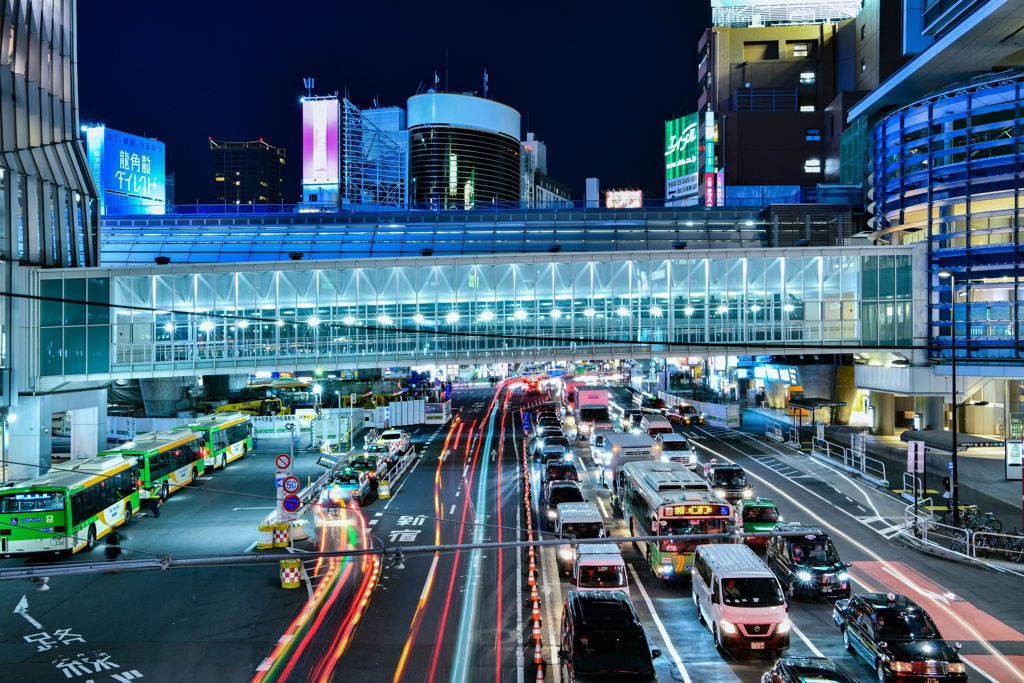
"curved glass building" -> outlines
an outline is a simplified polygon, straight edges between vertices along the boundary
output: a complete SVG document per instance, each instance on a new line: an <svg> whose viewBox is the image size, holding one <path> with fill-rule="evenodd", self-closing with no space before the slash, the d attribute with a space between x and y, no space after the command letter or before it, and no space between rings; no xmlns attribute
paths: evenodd
<svg viewBox="0 0 1024 683"><path fill-rule="evenodd" d="M444 93L428 93L408 98L409 154L409 192L414 207L438 210L465 210L517 203L521 200L520 114L504 104L470 95Z"/></svg>
<svg viewBox="0 0 1024 683"><path fill-rule="evenodd" d="M1024 69L1013 69L958 83L883 117L872 130L871 147L873 173L871 177L875 238L894 244L928 241L931 271L930 318L933 355L949 358L954 332L958 356L981 360L1024 357L1024 303L1016 303L1022 282L1022 171Z"/></svg>

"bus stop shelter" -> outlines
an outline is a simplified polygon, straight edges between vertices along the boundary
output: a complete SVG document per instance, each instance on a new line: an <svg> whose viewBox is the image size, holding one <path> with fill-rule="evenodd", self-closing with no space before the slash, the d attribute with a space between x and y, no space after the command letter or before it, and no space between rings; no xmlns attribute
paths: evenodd
<svg viewBox="0 0 1024 683"><path fill-rule="evenodd" d="M797 434L801 450L803 446L802 433L802 419L803 411L808 411L809 417L813 418L814 411L825 408L842 407L846 405L846 402L829 399L814 397L806 397L801 393L795 392L788 402L788 407L792 409L797 409L798 426L797 427Z"/></svg>
<svg viewBox="0 0 1024 683"><path fill-rule="evenodd" d="M905 442L916 441L924 442L926 448L953 453L954 449L952 432L947 430L907 430L900 435L900 439ZM1004 442L997 439L958 432L956 442L957 452L963 451L969 448L988 447L1004 447Z"/></svg>

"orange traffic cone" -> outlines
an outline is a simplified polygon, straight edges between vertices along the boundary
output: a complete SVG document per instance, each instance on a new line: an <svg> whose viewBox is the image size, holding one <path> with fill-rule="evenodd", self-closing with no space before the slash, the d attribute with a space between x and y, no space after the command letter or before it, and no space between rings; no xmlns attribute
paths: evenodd
<svg viewBox="0 0 1024 683"><path fill-rule="evenodd" d="M539 602L539 597L536 585L533 585L531 591L531 598L536 606Z"/></svg>
<svg viewBox="0 0 1024 683"><path fill-rule="evenodd" d="M534 621L534 623L531 637L536 641L539 654L539 650L541 639L541 633L540 628L539 621Z"/></svg>
<svg viewBox="0 0 1024 683"><path fill-rule="evenodd" d="M534 573L536 570L535 558L531 556L528 569L530 573Z"/></svg>
<svg viewBox="0 0 1024 683"><path fill-rule="evenodd" d="M533 542L534 538L533 537L532 527L528 529L528 540L529 542Z"/></svg>
<svg viewBox="0 0 1024 683"><path fill-rule="evenodd" d="M532 615L531 616L534 621L535 622L539 623L541 618L539 607L539 602L535 596L533 603ZM534 594L536 591L536 587L534 584Z"/></svg>
<svg viewBox="0 0 1024 683"><path fill-rule="evenodd" d="M538 664L537 675L537 679L536 677L535 681L545 681L543 672L542 661L541 664ZM536 654L535 657L536 659Z"/></svg>
<svg viewBox="0 0 1024 683"><path fill-rule="evenodd" d="M529 547L529 557L532 559L536 558L535 557L534 547L532 545L530 546Z"/></svg>
<svg viewBox="0 0 1024 683"><path fill-rule="evenodd" d="M537 585L536 584L535 576L533 570L530 570L529 575L528 581L528 585L533 586Z"/></svg>
<svg viewBox="0 0 1024 683"><path fill-rule="evenodd" d="M541 672L540 668L543 663L543 659L540 640L538 636L535 648L534 665L535 663L538 667L539 674ZM540 678L543 680L543 677Z"/></svg>

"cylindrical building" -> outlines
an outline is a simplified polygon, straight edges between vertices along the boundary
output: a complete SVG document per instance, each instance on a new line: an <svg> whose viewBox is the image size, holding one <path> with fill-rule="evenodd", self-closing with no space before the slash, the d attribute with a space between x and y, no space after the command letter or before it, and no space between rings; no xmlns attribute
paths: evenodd
<svg viewBox="0 0 1024 683"><path fill-rule="evenodd" d="M415 207L445 210L460 210L518 203L521 199L520 113L505 105L470 95L444 93L426 93L408 98L409 160L409 184L411 204Z"/></svg>

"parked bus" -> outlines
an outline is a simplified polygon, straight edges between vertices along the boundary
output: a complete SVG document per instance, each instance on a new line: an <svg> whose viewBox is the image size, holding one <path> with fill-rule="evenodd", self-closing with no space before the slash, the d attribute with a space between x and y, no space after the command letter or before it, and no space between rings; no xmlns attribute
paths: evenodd
<svg viewBox="0 0 1024 683"><path fill-rule="evenodd" d="M203 433L206 444L206 454L204 458L204 466L212 468L224 468L226 464L244 456L252 447L253 422L249 414L237 413L221 413L201 418L185 427L179 427L178 430L189 429Z"/></svg>
<svg viewBox="0 0 1024 683"><path fill-rule="evenodd" d="M138 483L139 471L135 457L112 456L73 460L41 476L0 491L0 556L7 557L23 554L46 553L72 553L87 547L92 550L96 542L116 526L127 524L139 507Z"/></svg>
<svg viewBox="0 0 1024 683"><path fill-rule="evenodd" d="M625 464L618 472L620 506L632 536L671 536L727 533L727 525L733 514L732 506L718 498L703 479L680 463L639 461ZM693 565L694 553L698 545L715 542L702 539L691 542L669 540L641 543L641 549L656 576L663 578L691 573Z"/></svg>
<svg viewBox="0 0 1024 683"><path fill-rule="evenodd" d="M151 432L137 436L134 441L124 444L118 448L102 453L97 457L118 456L134 456L138 458L139 480L139 498L144 499L155 498L159 494L163 500L181 487L195 482L198 476L205 472L204 457L207 451L202 432L175 429Z"/></svg>

